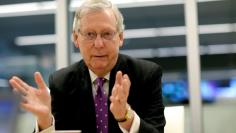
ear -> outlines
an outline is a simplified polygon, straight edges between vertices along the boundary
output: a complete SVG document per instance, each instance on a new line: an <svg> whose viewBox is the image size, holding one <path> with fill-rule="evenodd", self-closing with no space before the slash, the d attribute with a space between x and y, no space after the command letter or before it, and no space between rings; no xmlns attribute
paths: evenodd
<svg viewBox="0 0 236 133"><path fill-rule="evenodd" d="M72 40L76 48L79 48L78 37L78 33L77 33L74 31L73 30L72 36Z"/></svg>
<svg viewBox="0 0 236 133"><path fill-rule="evenodd" d="M120 33L119 34L119 47L122 47L123 46L124 38L123 32L122 32Z"/></svg>

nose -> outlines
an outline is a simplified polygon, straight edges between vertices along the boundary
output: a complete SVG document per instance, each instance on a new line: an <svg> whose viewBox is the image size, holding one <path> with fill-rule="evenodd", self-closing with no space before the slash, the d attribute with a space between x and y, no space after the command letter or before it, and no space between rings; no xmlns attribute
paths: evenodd
<svg viewBox="0 0 236 133"><path fill-rule="evenodd" d="M103 40L100 34L99 33L94 41L94 46L97 48L103 47L104 45Z"/></svg>

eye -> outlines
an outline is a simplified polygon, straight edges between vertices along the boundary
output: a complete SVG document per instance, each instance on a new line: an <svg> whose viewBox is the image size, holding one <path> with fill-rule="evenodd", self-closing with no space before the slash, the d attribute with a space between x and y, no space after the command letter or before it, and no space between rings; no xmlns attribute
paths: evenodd
<svg viewBox="0 0 236 133"><path fill-rule="evenodd" d="M112 31L108 32L110 31L106 32L103 32L102 35L105 39L112 39L112 38L114 34L114 32L110 32Z"/></svg>
<svg viewBox="0 0 236 133"><path fill-rule="evenodd" d="M86 31L85 36L91 38L96 37L96 33L94 32L87 32Z"/></svg>

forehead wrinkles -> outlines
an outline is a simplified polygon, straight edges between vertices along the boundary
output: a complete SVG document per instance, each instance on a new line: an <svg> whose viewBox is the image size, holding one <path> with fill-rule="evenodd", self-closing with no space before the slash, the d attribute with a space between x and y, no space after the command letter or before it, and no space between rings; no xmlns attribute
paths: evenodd
<svg viewBox="0 0 236 133"><path fill-rule="evenodd" d="M116 17L113 11L109 8L104 9L98 8L93 8L93 10L89 9L84 9L82 14L80 18L81 22L80 25L80 29L84 26L82 22L84 21L85 17L87 18L85 19L93 19L93 16L91 15L95 15L103 12L109 16L109 22L110 20L116 29L118 28L118 22ZM104 24L108 22L105 20L100 20L104 22ZM86 23L88 23L87 21Z"/></svg>

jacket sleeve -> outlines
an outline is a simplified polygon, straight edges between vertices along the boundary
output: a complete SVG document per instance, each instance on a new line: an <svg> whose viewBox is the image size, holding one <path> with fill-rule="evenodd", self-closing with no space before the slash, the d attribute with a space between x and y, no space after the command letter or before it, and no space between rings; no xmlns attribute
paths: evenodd
<svg viewBox="0 0 236 133"><path fill-rule="evenodd" d="M166 121L165 122L164 111L164 107L162 99L161 79L162 75L162 71L160 67L158 66L159 67L154 67L156 68L152 70L152 74L148 73L152 76L147 76L146 82L146 86L149 88L144 88L149 90L146 90L151 92L147 94L150 96L148 97L147 108L143 116L141 117L139 133L164 133L164 128Z"/></svg>

